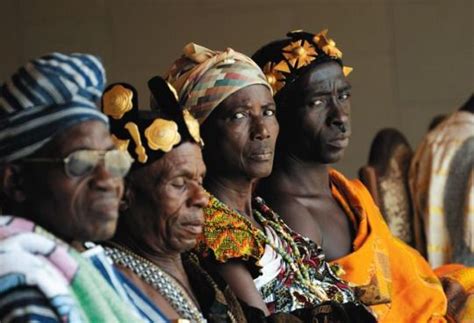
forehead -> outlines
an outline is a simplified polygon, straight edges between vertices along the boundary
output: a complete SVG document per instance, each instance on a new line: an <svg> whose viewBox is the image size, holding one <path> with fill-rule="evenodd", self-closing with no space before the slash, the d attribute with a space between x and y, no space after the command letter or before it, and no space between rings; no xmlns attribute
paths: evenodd
<svg viewBox="0 0 474 323"><path fill-rule="evenodd" d="M349 86L349 83L343 73L340 65L335 62L328 62L316 66L303 75L300 81L301 86L304 91L310 91L316 89L322 89L333 88L334 86L339 87Z"/></svg>
<svg viewBox="0 0 474 323"><path fill-rule="evenodd" d="M197 144L189 142L185 142L164 155L162 158L154 162L149 169L150 172L160 172L162 176L173 176L177 174L193 176L194 175L201 175L206 169L202 156L201 149Z"/></svg>
<svg viewBox="0 0 474 323"><path fill-rule="evenodd" d="M256 104L263 105L274 104L273 98L270 91L268 87L260 84L255 84L243 88L239 90L232 94L223 101L220 105L220 110L231 109L237 106L242 105L252 105Z"/></svg>
<svg viewBox="0 0 474 323"><path fill-rule="evenodd" d="M111 140L109 131L107 127L103 122L93 120L89 120L75 125L65 131L53 141L55 147L62 155L80 149L86 149L107 150L112 148L113 144Z"/></svg>

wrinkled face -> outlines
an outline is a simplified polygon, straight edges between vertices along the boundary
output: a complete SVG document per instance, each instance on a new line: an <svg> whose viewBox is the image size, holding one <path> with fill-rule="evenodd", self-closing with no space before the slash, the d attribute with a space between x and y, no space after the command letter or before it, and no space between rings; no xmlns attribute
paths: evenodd
<svg viewBox="0 0 474 323"><path fill-rule="evenodd" d="M200 147L196 143L185 142L167 153L161 158L147 166L132 172L130 180L130 189L132 194L130 212L131 217L128 223L129 230L134 230L133 235L145 240L146 248L161 254L181 253L195 246L197 237L201 234L204 221L203 208L208 204L208 195L203 188L202 184L206 169L203 161Z"/></svg>
<svg viewBox="0 0 474 323"><path fill-rule="evenodd" d="M214 111L202 127L205 144L204 151L208 168L214 173L232 177L243 177L251 179L256 179L269 176L272 170L276 139L279 131L279 126L275 114L275 105L272 95L268 88L262 85L251 85L240 90L226 98Z"/></svg>
<svg viewBox="0 0 474 323"><path fill-rule="evenodd" d="M32 218L37 218L39 223L66 241L87 241L106 240L113 236L117 225L119 203L123 193L123 179L112 176L105 168L102 161L91 173L80 177L67 177L62 163L44 163L31 165L33 178L29 178L26 187L26 199L25 203L29 205ZM114 149L107 127L103 123L96 121L86 121L69 129L59 137L51 144L54 149L48 149L48 158L64 158L72 152L82 149L101 150L110 150Z"/></svg>
<svg viewBox="0 0 474 323"><path fill-rule="evenodd" d="M307 72L299 81L301 100L299 104L296 121L300 125L296 128L295 144L299 144L299 151L303 158L326 164L337 162L342 158L344 151L348 144L351 132L350 119L350 102L351 88L340 67L336 62L328 62L317 66Z"/></svg>

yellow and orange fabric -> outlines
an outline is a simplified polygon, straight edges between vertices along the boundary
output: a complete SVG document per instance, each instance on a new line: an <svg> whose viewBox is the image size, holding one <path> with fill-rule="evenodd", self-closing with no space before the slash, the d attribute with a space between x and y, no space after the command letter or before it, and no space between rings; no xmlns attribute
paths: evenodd
<svg viewBox="0 0 474 323"><path fill-rule="evenodd" d="M345 257L332 261L343 267L344 271L342 278L354 284L359 286L361 300L372 307L380 322L444 322L458 320L474 320L469 304L472 304L474 286L472 277L474 273L472 269L461 266L455 266L450 269L433 271L423 257L415 250L392 235L379 210L367 189L358 180L350 181L337 171L330 169L330 175L333 195L343 208L356 229L356 236L353 243L353 252ZM462 293L468 296L462 298L460 306L456 306L456 314L448 310L448 301L455 300L455 295L446 295L440 277L444 281L448 276L462 287L457 294Z"/></svg>

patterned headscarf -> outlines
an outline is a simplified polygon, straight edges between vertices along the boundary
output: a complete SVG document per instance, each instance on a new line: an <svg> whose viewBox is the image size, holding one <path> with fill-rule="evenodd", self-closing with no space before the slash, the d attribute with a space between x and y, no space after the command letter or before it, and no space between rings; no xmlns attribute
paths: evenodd
<svg viewBox="0 0 474 323"><path fill-rule="evenodd" d="M41 148L55 137L76 124L90 120L99 120L108 125L107 117L100 112L96 105L96 101L101 97L105 81L105 71L99 59L91 55L81 54L75 54L67 55L59 53L53 53L31 61L21 68L0 87L0 162L8 162L23 158L32 154Z"/></svg>
<svg viewBox="0 0 474 323"><path fill-rule="evenodd" d="M248 57L229 48L222 52L211 50L193 43L189 43L184 47L183 56L176 61L166 75L167 80L171 83L178 93L180 105L189 110L198 120L201 125L214 109L224 100L232 94L245 87L252 85L260 84L266 86L272 90L260 68Z"/></svg>
<svg viewBox="0 0 474 323"><path fill-rule="evenodd" d="M352 71L352 67L344 66L342 62L342 53L336 46L335 41L327 36L327 29L317 34L308 33L300 30L287 33L288 38L271 42L258 50L251 58L262 68L267 80L271 86L275 96L286 87L293 82L306 71L312 67L318 64L330 61L335 61L343 68L343 72L346 77Z"/></svg>

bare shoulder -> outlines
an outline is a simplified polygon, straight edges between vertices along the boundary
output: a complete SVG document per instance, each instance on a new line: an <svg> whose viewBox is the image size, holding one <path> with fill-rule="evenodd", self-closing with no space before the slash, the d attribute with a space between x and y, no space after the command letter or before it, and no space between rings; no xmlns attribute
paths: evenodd
<svg viewBox="0 0 474 323"><path fill-rule="evenodd" d="M321 239L322 235L320 226L317 220L317 217L312 214L310 210L295 197L290 194L273 194L272 196L264 197L267 205L275 211L291 229L304 236L309 238L318 244L321 243Z"/></svg>

